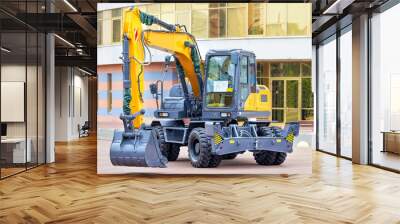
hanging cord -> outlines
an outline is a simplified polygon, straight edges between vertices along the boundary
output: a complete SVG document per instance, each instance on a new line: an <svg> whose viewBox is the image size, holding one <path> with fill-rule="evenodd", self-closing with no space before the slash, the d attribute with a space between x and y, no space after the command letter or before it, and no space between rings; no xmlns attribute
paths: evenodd
<svg viewBox="0 0 400 224"><path fill-rule="evenodd" d="M152 56L149 48L146 43L145 45L144 36L144 31L142 31L141 36L142 41L142 46L144 50L144 59L146 55L146 51L147 51L149 56L149 60L148 62L144 61L139 61L136 57L132 56L131 58L135 60L139 65L140 63L140 71L138 77L137 84L139 88L138 89L141 102L144 102L143 98L143 94L140 88L140 79L143 74L143 66L148 65L150 65L152 62Z"/></svg>

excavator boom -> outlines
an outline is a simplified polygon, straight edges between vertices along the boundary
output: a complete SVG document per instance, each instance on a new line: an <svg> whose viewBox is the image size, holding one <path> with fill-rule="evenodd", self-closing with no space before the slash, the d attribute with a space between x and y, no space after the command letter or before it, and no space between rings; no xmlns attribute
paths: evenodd
<svg viewBox="0 0 400 224"><path fill-rule="evenodd" d="M141 12L136 8L132 8L124 13L123 32L123 51L122 55L123 65L123 113L120 117L124 125L124 131L115 131L113 140L110 151L110 158L113 165L135 166L165 167L167 160L162 154L159 146L157 143L157 137L155 131L150 128L143 127L143 116L145 112L143 108L144 82L144 74L145 56L145 48L150 47L158 49L169 53L173 55L179 71L181 81L186 82L185 79L188 79L192 88L194 97L201 101L202 92L203 72L200 65L201 61L200 57L194 37L188 33L183 31L182 26L168 24L152 16ZM166 29L166 31L142 30L142 24L150 25L157 24Z"/></svg>
<svg viewBox="0 0 400 224"><path fill-rule="evenodd" d="M191 34L184 32L181 26L168 24L150 15L145 14L136 8L128 10L124 13L123 33L124 37L123 47L129 48L128 53L125 58L127 63L124 62L124 73L129 76L130 82L130 86L126 86L126 97L123 98L128 100L131 94L131 100L129 104L124 105L124 113L126 108L126 114L135 113L143 109L144 78L145 48L150 47L172 54L175 58L178 69L181 69L184 76L179 78L182 80L188 79L192 88L193 96L201 100L202 85L204 76L204 72L202 68L200 56L195 39ZM157 24L166 29L165 31L145 30L142 29L142 24L150 25ZM143 123L143 119L140 114L133 122L134 128L139 128Z"/></svg>

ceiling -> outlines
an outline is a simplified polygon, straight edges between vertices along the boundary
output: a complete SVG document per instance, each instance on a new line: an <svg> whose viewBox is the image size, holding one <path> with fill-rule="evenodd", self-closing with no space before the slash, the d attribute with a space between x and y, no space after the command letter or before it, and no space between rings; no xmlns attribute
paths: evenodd
<svg viewBox="0 0 400 224"><path fill-rule="evenodd" d="M12 54L16 58L25 55L28 51L28 58L30 58L30 52L34 53L37 50L35 46L28 44L25 51L25 36L28 41L31 37L30 32L38 33L51 32L56 34L55 43L56 65L61 65L77 66L94 74L96 73L96 51L97 45L96 38L97 14L96 10L97 0L36 0L32 1L20 0L0 0L0 24L4 39L3 46L7 45L7 49L14 50L7 55L11 58ZM20 34L27 32L27 35Z"/></svg>
<svg viewBox="0 0 400 224"><path fill-rule="evenodd" d="M360 15L364 13L375 12L382 6L392 0L312 0L313 6L313 17L312 22L313 44L317 44L335 34L339 30L351 24L354 17L358 17Z"/></svg>
<svg viewBox="0 0 400 224"><path fill-rule="evenodd" d="M10 33L3 37L5 42L10 42L9 47L17 49L14 54L19 56L27 54L22 52L23 48L18 48L18 43L22 41L17 34L26 31L31 32L54 32L59 36L55 39L56 51L56 65L71 65L78 66L95 73L96 69L96 51L97 47L96 36L97 17L96 8L98 2L132 2L132 0L40 0L0 0L0 26L3 33ZM313 12L312 22L313 44L318 43L328 37L333 35L337 30L350 24L354 16L373 10L392 0L288 0L284 1L280 0L271 0L267 2L311 2L313 5L312 14ZM30 44L27 49L27 53L32 52ZM16 44L10 44L13 40Z"/></svg>

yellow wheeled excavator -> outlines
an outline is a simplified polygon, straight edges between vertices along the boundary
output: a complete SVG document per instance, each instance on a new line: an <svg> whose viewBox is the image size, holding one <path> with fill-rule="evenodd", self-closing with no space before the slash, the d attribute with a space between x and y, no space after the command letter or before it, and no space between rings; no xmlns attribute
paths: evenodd
<svg viewBox="0 0 400 224"><path fill-rule="evenodd" d="M166 167L168 161L177 160L181 146L187 146L189 158L193 167L200 168L217 167L223 159L233 159L239 154L248 151L252 152L257 163L261 165L278 165L284 162L287 154L292 152L294 138L299 132L299 123L286 123L284 130L271 125L271 93L267 87L256 83L256 58L254 53L240 49L222 50L212 50L207 53L203 64L195 38L181 25L168 24L151 15L142 12L137 8L131 8L123 13L123 51L122 55L123 65L123 113L120 117L124 125L124 131L115 130L110 150L111 164L123 166ZM150 85L150 90L157 102L157 109L154 113L154 119L151 124L145 125L143 119L145 112L143 105L145 67L145 53L151 59L150 47L169 53L174 59L179 80L179 85L172 87L168 96L164 93L163 80L159 80L155 83ZM164 30L142 30L142 23L149 26L153 24L159 25ZM166 57L166 64L170 63L170 57Z"/></svg>

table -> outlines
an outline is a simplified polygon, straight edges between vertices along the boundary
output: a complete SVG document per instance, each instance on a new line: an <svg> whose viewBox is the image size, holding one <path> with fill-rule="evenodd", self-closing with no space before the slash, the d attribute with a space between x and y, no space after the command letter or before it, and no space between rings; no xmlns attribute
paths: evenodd
<svg viewBox="0 0 400 224"><path fill-rule="evenodd" d="M31 151L31 139L28 138L25 142L25 138L7 138L5 139L1 139L1 157L6 160L6 163L12 163L17 164L22 163L31 162L31 156L32 158ZM25 146L26 142L28 143L25 152Z"/></svg>
<svg viewBox="0 0 400 224"><path fill-rule="evenodd" d="M400 131L385 131L380 133L383 133L383 151L381 152L390 152L398 154L400 154Z"/></svg>

